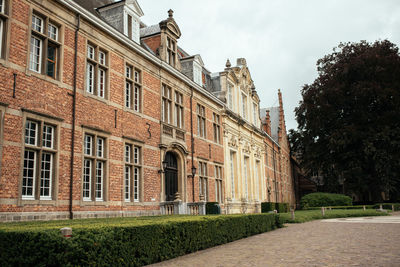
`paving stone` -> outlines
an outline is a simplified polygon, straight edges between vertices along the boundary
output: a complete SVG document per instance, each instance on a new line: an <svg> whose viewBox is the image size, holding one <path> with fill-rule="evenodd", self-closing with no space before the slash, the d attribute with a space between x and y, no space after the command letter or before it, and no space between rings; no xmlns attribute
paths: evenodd
<svg viewBox="0 0 400 267"><path fill-rule="evenodd" d="M369 223L363 222L353 223L313 221L301 224L291 224L284 228L251 237L201 251L153 265L154 266L273 266L386 266L400 267L400 223ZM400 218L400 212L393 215Z"/></svg>

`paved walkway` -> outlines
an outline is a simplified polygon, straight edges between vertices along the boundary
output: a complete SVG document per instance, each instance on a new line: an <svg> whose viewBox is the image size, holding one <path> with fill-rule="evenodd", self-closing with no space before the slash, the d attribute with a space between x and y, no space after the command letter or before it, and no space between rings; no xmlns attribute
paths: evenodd
<svg viewBox="0 0 400 267"><path fill-rule="evenodd" d="M287 227L198 252L160 263L153 266L262 266L393 266L400 267L400 212L393 216L385 218L361 219L359 218L315 221L302 224L291 224Z"/></svg>

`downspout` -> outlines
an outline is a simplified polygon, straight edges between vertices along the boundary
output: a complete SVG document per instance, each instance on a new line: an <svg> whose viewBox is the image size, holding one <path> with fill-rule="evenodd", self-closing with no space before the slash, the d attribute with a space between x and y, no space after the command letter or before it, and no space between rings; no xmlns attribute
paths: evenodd
<svg viewBox="0 0 400 267"><path fill-rule="evenodd" d="M75 52L74 59L74 71L73 76L74 74L73 87L73 93L72 98L73 96L72 115L72 123L71 146L71 152L70 173L70 188L69 211L69 217L72 221L73 217L73 180L74 171L73 173L74 167L74 157L75 137L76 115L76 102L77 80L77 68L78 46L78 34L80 27L80 15L78 12L77 17L77 27L75 31L75 43L74 54Z"/></svg>
<svg viewBox="0 0 400 267"><path fill-rule="evenodd" d="M190 105L190 114L191 132L191 151L192 169L194 166L194 145L193 126L193 88L191 88ZM195 175L192 170L192 194L193 204L195 201L195 197L194 192L195 194L194 185L194 181Z"/></svg>

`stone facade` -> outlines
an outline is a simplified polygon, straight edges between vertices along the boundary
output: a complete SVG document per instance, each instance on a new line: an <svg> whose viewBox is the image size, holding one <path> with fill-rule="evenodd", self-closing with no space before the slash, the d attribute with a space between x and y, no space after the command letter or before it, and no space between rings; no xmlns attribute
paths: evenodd
<svg viewBox="0 0 400 267"><path fill-rule="evenodd" d="M213 86L215 82L199 56L194 56L197 66L189 68L190 56L177 45L181 33L173 18L173 12L169 11L168 18L153 26L147 26L139 21L143 14L136 0L119 1L49 0L2 0L5 5L0 16L2 24L0 70L0 151L2 155L0 169L0 221L151 215L177 213L204 214L204 201L219 202L224 212L260 212L259 203L267 199L268 180L264 176L268 170L264 165L266 133L260 129L261 123L244 122L239 116L226 107L226 99ZM249 163L246 199L242 176L238 176L237 198L232 199L229 175L229 154L233 140L236 144L238 159L247 155ZM237 68L227 69L219 75L226 77L248 96L249 103L260 103L243 58ZM259 162L259 174L254 176L254 162ZM188 69L201 71L189 75L182 74ZM276 150L282 163L281 147L276 144ZM226 87L221 78L221 89ZM284 179L290 180L289 171Z"/></svg>

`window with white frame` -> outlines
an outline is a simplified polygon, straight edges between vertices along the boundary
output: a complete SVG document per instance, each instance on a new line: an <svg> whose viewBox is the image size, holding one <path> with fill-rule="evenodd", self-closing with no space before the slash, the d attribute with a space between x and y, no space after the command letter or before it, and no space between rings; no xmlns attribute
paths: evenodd
<svg viewBox="0 0 400 267"><path fill-rule="evenodd" d="M104 201L105 197L104 192L105 194L106 167L107 160L106 141L104 137L93 134L85 133L84 138L84 146L83 148L84 152L82 192L82 196L84 201Z"/></svg>
<svg viewBox="0 0 400 267"><path fill-rule="evenodd" d="M258 105L255 103L253 103L253 122L255 126L258 126L258 117L259 119L258 112Z"/></svg>
<svg viewBox="0 0 400 267"><path fill-rule="evenodd" d="M137 112L141 112L141 99L142 95L141 84L141 71L137 69L132 66L127 64L126 67L125 78L126 76L125 87L125 106L128 108L133 110Z"/></svg>
<svg viewBox="0 0 400 267"><path fill-rule="evenodd" d="M198 63L194 61L193 64L193 78L194 82L201 86L203 85L202 78L202 68Z"/></svg>
<svg viewBox="0 0 400 267"><path fill-rule="evenodd" d="M227 94L228 97L227 98L228 109L229 108L233 110L233 96L234 86L228 82L227 91L228 91Z"/></svg>
<svg viewBox="0 0 400 267"><path fill-rule="evenodd" d="M245 119L247 119L247 97L246 95L242 93L241 101L242 103L241 102L242 106L242 117Z"/></svg>
<svg viewBox="0 0 400 267"><path fill-rule="evenodd" d="M138 43L140 43L140 23L138 18L134 15L126 12L125 15L125 21L124 34L130 39Z"/></svg>
<svg viewBox="0 0 400 267"><path fill-rule="evenodd" d="M125 202L140 202L140 191L141 169L141 148L129 143L125 143L124 156L125 165L124 168L124 198Z"/></svg>
<svg viewBox="0 0 400 267"><path fill-rule="evenodd" d="M216 202L223 203L222 190L222 167L220 166L215 166L215 190Z"/></svg>
<svg viewBox="0 0 400 267"><path fill-rule="evenodd" d="M52 200L54 196L53 190L54 184L55 160L57 152L56 141L57 136L56 131L57 127L44 121L27 119L25 123L24 146L24 156L22 182L22 199L31 200L39 199L40 200Z"/></svg>
<svg viewBox="0 0 400 267"><path fill-rule="evenodd" d="M207 163L203 162L199 162L199 195L204 196L204 200L207 201L208 201L208 176Z"/></svg>
<svg viewBox="0 0 400 267"><path fill-rule="evenodd" d="M0 58L5 58L5 49L4 49L6 45L7 27L6 27L8 19L8 1L6 0L0 0Z"/></svg>
<svg viewBox="0 0 400 267"><path fill-rule="evenodd" d="M184 113L183 98L183 94L179 92L175 91L175 97L174 101L175 103L175 107L174 114L175 114L174 118L175 122L175 126L179 128L183 128L184 127L183 122L184 124Z"/></svg>
<svg viewBox="0 0 400 267"><path fill-rule="evenodd" d="M96 95L101 98L106 98L107 94L108 66L108 60L106 51L91 43L87 43L87 53L86 76L86 92L90 94Z"/></svg>
<svg viewBox="0 0 400 267"><path fill-rule="evenodd" d="M214 113L213 114L213 128L214 136L214 140L216 143L220 143L221 142L220 133L220 116L218 114Z"/></svg>
<svg viewBox="0 0 400 267"><path fill-rule="evenodd" d="M230 151L230 163L229 161L230 166L231 190L231 195L232 199L235 199L235 167L236 153L234 151Z"/></svg>
<svg viewBox="0 0 400 267"><path fill-rule="evenodd" d="M172 88L164 84L162 86L162 118L163 122L170 124L171 124L172 120Z"/></svg>
<svg viewBox="0 0 400 267"><path fill-rule="evenodd" d="M29 66L29 70L39 73L44 74L57 80L59 73L59 61L61 44L59 38L60 26L45 16L34 13L32 14L30 43Z"/></svg>
<svg viewBox="0 0 400 267"><path fill-rule="evenodd" d="M200 137L206 138L206 118L205 107L199 104L197 104L197 132Z"/></svg>

